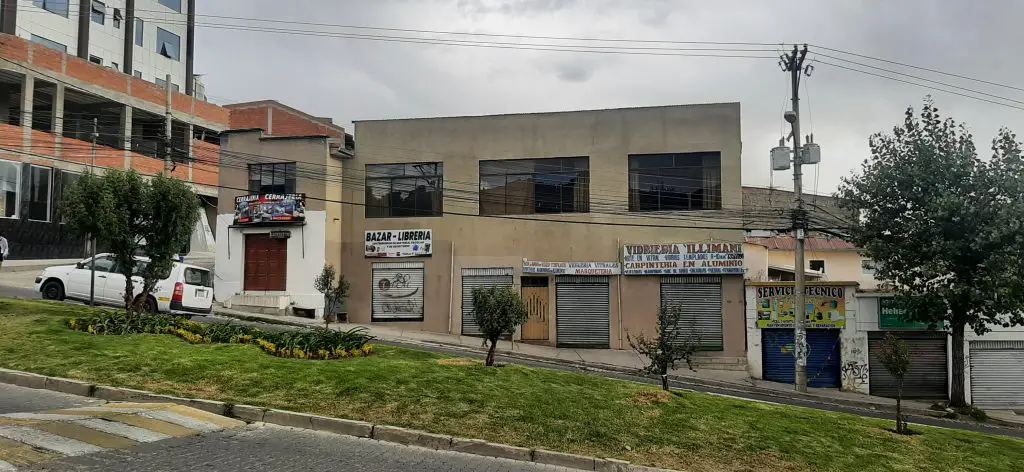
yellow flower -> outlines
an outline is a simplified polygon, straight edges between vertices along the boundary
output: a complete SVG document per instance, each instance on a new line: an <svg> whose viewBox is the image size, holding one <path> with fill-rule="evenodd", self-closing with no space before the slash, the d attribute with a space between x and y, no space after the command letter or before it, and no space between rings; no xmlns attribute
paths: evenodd
<svg viewBox="0 0 1024 472"><path fill-rule="evenodd" d="M363 354L367 356L372 354L374 351L374 349L373 345L366 344L362 349Z"/></svg>
<svg viewBox="0 0 1024 472"><path fill-rule="evenodd" d="M339 357L344 358L350 357L350 355L348 351L340 350L339 353Z"/></svg>

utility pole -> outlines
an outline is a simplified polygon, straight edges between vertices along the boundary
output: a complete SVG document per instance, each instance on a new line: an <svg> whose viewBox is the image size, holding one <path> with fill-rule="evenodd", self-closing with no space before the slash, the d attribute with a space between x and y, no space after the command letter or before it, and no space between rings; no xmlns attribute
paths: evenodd
<svg viewBox="0 0 1024 472"><path fill-rule="evenodd" d="M806 326L807 314L805 296L804 250L806 231L804 204L802 196L802 168L803 160L800 129L799 88L801 75L810 75L810 68L804 69L804 60L809 49L805 43L801 49L794 45L791 53L783 56L780 64L785 72L790 72L792 92L792 111L785 114L785 118L792 126L794 183L794 200L793 219L796 244L794 269L795 277L794 298L795 296L794 312L795 390L799 392L807 392L807 363L808 347L806 339Z"/></svg>
<svg viewBox="0 0 1024 472"><path fill-rule="evenodd" d="M96 277L95 266L96 252L97 246L95 237L93 235L90 239L90 285L89 306L95 306L95 281ZM93 118L93 122L91 138L92 147L91 148L91 161L90 172L95 177L96 152L97 140L99 135L98 130L98 118Z"/></svg>
<svg viewBox="0 0 1024 472"><path fill-rule="evenodd" d="M166 99L165 122L165 131L164 142L165 146L164 159L164 170L165 176L170 176L174 167L172 156L172 105L173 95L171 79L171 74L166 74Z"/></svg>

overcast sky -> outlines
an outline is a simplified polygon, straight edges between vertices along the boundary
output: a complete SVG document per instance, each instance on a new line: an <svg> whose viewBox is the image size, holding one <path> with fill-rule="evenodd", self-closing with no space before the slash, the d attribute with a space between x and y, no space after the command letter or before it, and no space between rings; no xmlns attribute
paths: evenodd
<svg viewBox="0 0 1024 472"><path fill-rule="evenodd" d="M230 30L202 24L224 24L231 20L198 17L196 72L203 74L209 96L218 103L272 98L315 115L332 117L351 131L351 120L548 111L719 102L742 103L743 184L769 186L768 153L781 136L783 106L788 98L788 76L780 71L776 60L595 54L425 45ZM1024 88L1019 46L1024 43L1024 30L1019 25L1024 3L1014 0L790 1L572 0L198 0L198 14L366 26L529 35L691 41L807 42ZM898 124L907 105L919 106L925 95L932 92L942 112L968 124L986 155L996 130L1003 125L1024 134L1024 111L818 64L801 95L804 128L822 146L822 164L808 173L804 189L827 194L868 155L867 136ZM1024 92L907 69L901 71L1016 100L1024 109ZM774 186L792 188L790 172L775 172ZM329 30L310 26L279 24L284 28ZM333 30L359 33L405 35L409 33ZM889 69L891 64L871 63Z"/></svg>

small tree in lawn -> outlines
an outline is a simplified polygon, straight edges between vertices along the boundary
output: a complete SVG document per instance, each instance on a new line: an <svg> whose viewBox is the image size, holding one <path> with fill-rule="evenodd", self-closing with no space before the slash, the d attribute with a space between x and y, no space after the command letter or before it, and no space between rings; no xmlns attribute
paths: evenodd
<svg viewBox="0 0 1024 472"><path fill-rule="evenodd" d="M490 343L485 364L487 366L493 366L496 347L498 341L502 336L511 335L516 329L527 321L528 315L526 306L519 294L511 288L505 287L491 287L473 289L473 316L485 340Z"/></svg>
<svg viewBox="0 0 1024 472"><path fill-rule="evenodd" d="M158 175L149 180L144 188L144 223L140 229L145 246L145 252L150 261L140 273L143 280L142 296L136 297L134 310L139 312L148 295L159 281L168 277L176 257L187 245L199 216L200 208L195 192L183 181Z"/></svg>
<svg viewBox="0 0 1024 472"><path fill-rule="evenodd" d="M648 337L642 333L635 336L627 333L627 339L632 349L648 359L648 365L642 370L646 373L660 375L663 390L669 391L668 378L668 372L675 368L677 362L684 361L692 371L692 357L699 349L699 336L691 332L684 333L680 326L683 314L682 308L677 305L663 305L659 311L655 337Z"/></svg>
<svg viewBox="0 0 1024 472"><path fill-rule="evenodd" d="M314 288L319 292L323 294L325 303L324 313L325 329L329 326L331 316L339 310L341 306L348 297L350 289L350 283L346 280L342 274L339 274L332 264L326 264L322 269L321 274L314 280Z"/></svg>
<svg viewBox="0 0 1024 472"><path fill-rule="evenodd" d="M879 359L883 366L897 381L896 432L900 434L908 434L909 430L901 410L902 391L904 378L910 368L911 360L909 351L905 342L901 339L895 336L892 332L888 332L877 352Z"/></svg>

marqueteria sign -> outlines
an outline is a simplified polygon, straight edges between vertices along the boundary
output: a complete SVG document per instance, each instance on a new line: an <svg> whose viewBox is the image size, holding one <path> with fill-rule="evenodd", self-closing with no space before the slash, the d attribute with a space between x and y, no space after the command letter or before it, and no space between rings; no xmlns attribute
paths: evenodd
<svg viewBox="0 0 1024 472"><path fill-rule="evenodd" d="M428 256L432 255L432 231L428 229L417 229L413 230L381 230L365 232L365 257L378 257L383 258Z"/></svg>
<svg viewBox="0 0 1024 472"><path fill-rule="evenodd" d="M544 262L523 260L523 274L530 274L580 275L594 275L598 276L617 275L621 273L620 265L616 262Z"/></svg>
<svg viewBox="0 0 1024 472"><path fill-rule="evenodd" d="M827 285L810 285L805 287L805 312L807 328L844 328L846 323L845 310L845 288L841 286ZM759 328L792 328L795 323L795 292L793 284L767 284L755 286L756 294L757 323Z"/></svg>
<svg viewBox="0 0 1024 472"><path fill-rule="evenodd" d="M738 243L684 243L680 244L662 244L624 245L623 250L623 275L696 275L719 274L744 274L743 257L743 245Z"/></svg>

